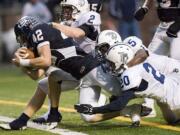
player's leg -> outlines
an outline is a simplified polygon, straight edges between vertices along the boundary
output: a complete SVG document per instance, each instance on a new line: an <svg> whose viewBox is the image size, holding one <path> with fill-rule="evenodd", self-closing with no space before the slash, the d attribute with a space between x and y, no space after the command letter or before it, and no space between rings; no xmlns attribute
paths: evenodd
<svg viewBox="0 0 180 135"><path fill-rule="evenodd" d="M169 56L167 55L169 55L169 51L170 47L167 42L163 41L165 40L167 36L166 35L165 30L162 30L164 29L158 27L155 34L154 35L154 36L151 42L148 47L148 49L152 52L156 54L163 55Z"/></svg>
<svg viewBox="0 0 180 135"><path fill-rule="evenodd" d="M32 114L35 114L37 110L39 110L44 102L46 95L45 91L46 93L47 91L42 89L45 85L47 81L47 78L43 78L45 79L40 80L38 84L37 88L34 95L29 102L24 111L17 119L13 121L9 124L10 128L10 129L17 130L23 129L27 125L27 121L34 115Z"/></svg>
<svg viewBox="0 0 180 135"><path fill-rule="evenodd" d="M51 74L51 75L51 79L58 83L60 86L57 87L61 88L62 93L64 91L72 90L76 88L77 86L78 88L79 82L80 81L78 81L68 73L63 71L63 70L58 69L57 71L52 74L51 73L53 72L49 73L50 74ZM38 118L34 119L33 118L33 122L40 123L46 123L48 116L50 108L50 100L49 102L49 110L44 114ZM46 77L46 83L44 83L42 82L41 86L43 91L47 94L48 92L48 87L49 87L48 83L48 79Z"/></svg>
<svg viewBox="0 0 180 135"><path fill-rule="evenodd" d="M168 123L168 124L172 124L176 122L177 120L177 118L175 114L170 108L167 104L159 102L157 102L157 104L160 108L164 118Z"/></svg>
<svg viewBox="0 0 180 135"><path fill-rule="evenodd" d="M78 81L69 74L66 73L66 76L65 76L63 81L59 79L59 74L62 75L62 73L58 71L54 71L53 73L52 71L48 78L49 89L48 90L48 95L50 100L50 104L51 106L50 111L48 115L47 121L45 122L49 122L53 123L56 122L56 123L60 122L62 117L61 116L60 112L58 111L60 95L61 93L62 87L61 87L63 82L65 81L69 81L69 87L67 88L72 89L73 89L79 85L79 81ZM64 85L63 85L64 87L66 86ZM71 82L70 80L71 78Z"/></svg>

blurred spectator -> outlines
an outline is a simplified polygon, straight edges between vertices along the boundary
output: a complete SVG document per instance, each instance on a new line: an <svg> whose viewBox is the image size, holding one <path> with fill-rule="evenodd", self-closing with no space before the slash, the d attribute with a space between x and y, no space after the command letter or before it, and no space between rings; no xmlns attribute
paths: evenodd
<svg viewBox="0 0 180 135"><path fill-rule="evenodd" d="M35 16L39 18L44 22L50 22L52 18L52 16L49 10L44 3L39 0L30 0L24 5L22 13L22 16Z"/></svg>
<svg viewBox="0 0 180 135"><path fill-rule="evenodd" d="M55 9L57 5L58 7L59 5L61 1L62 0L44 0L44 1L52 15L52 20L54 21L59 20L57 18L57 14Z"/></svg>
<svg viewBox="0 0 180 135"><path fill-rule="evenodd" d="M134 13L136 9L136 0L110 0L109 12L111 16L112 16L118 20L118 31L123 39L129 36L136 36L140 38L140 32L139 25L134 18Z"/></svg>

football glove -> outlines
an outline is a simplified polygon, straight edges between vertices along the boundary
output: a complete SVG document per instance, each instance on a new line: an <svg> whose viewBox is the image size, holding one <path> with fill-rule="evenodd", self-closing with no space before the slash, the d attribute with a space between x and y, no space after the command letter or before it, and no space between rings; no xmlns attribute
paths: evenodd
<svg viewBox="0 0 180 135"><path fill-rule="evenodd" d="M89 115L93 114L93 107L89 104L76 104L75 106L74 104L74 108L78 111L76 112L87 114L91 114Z"/></svg>
<svg viewBox="0 0 180 135"><path fill-rule="evenodd" d="M140 116L143 117L147 116L152 112L152 108L149 108L145 106L141 105L141 111Z"/></svg>
<svg viewBox="0 0 180 135"><path fill-rule="evenodd" d="M145 15L148 11L148 8L146 7L142 7L140 8L135 12L134 16L137 21L142 21Z"/></svg>
<svg viewBox="0 0 180 135"><path fill-rule="evenodd" d="M175 21L174 23L170 25L166 32L166 33L168 37L177 38L177 33L179 32L180 28L180 21Z"/></svg>

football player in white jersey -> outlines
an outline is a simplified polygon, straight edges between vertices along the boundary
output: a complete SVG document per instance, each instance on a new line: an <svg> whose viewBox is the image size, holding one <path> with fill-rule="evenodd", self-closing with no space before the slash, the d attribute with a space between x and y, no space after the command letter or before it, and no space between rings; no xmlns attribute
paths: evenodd
<svg viewBox="0 0 180 135"><path fill-rule="evenodd" d="M179 121L180 117L180 99L179 101L180 91L179 92L180 87L179 84L180 74L176 73L176 68L180 67L180 63L176 60L165 56L151 55L143 62L140 64L129 67L128 64L133 58L134 54L131 48L127 47L127 45L122 46L117 44L113 47L109 49L106 55L106 58L110 63L112 71L117 75L119 75L119 80L121 83L121 87L123 91L121 96L115 101L110 104L100 107L93 107L87 104L81 105L75 105L76 111L87 114L106 113L121 110L128 102L128 101L136 97L149 97L155 99L162 111L165 120L170 124L175 124ZM174 64L176 65L166 66L170 64ZM158 61L161 60L161 63ZM136 76L136 78L133 77Z"/></svg>

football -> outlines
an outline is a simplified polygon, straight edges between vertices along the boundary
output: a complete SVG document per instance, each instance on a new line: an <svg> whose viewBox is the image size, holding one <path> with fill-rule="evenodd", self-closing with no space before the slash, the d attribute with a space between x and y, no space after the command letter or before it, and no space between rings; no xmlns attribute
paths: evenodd
<svg viewBox="0 0 180 135"><path fill-rule="evenodd" d="M20 49L22 50L19 51L19 56L23 58L24 59L31 59L35 58L34 52L31 50L27 48L24 47Z"/></svg>

